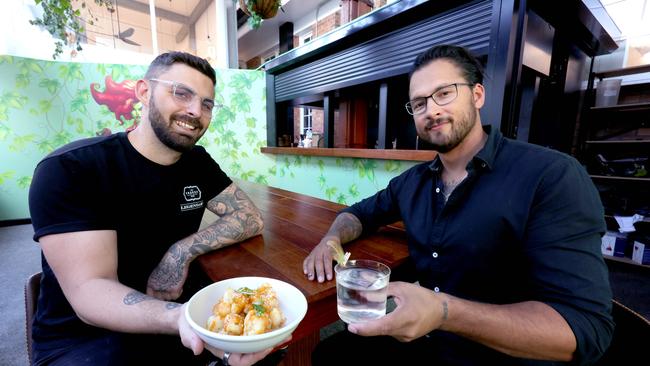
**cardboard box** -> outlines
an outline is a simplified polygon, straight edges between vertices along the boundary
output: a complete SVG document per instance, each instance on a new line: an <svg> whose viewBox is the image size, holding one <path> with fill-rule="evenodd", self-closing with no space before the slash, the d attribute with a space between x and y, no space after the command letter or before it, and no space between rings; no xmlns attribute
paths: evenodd
<svg viewBox="0 0 650 366"><path fill-rule="evenodd" d="M632 259L634 262L645 265L650 265L650 245L648 245L635 241L633 250Z"/></svg>

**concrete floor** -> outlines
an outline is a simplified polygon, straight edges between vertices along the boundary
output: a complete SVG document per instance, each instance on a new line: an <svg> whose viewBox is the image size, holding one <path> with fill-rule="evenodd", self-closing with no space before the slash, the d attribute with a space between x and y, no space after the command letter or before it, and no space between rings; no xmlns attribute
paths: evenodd
<svg viewBox="0 0 650 366"><path fill-rule="evenodd" d="M25 337L24 294L24 286L30 275L41 270L40 257L40 249L37 243L32 240L33 230L31 225L19 225L7 227L0 227L0 278L2 278L2 286L0 286L0 313L4 319L0 324L0 365L24 366L28 364Z"/></svg>

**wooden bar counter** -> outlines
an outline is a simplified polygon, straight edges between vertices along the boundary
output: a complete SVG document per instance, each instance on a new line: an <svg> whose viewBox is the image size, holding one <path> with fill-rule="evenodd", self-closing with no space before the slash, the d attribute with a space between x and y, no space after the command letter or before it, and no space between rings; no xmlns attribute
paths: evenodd
<svg viewBox="0 0 650 366"><path fill-rule="evenodd" d="M235 181L237 185L247 193L262 213L265 226L263 234L243 242L202 256L197 259L203 269L214 282L234 277L247 276L258 276L275 278L292 284L302 291L308 302L308 310L306 316L295 331L286 356L283 361L283 365L311 365L311 352L319 341L319 332L321 328L338 320L336 308L336 288L334 280L323 283L307 280L302 271L302 261L325 234L339 211L346 206L300 194L244 181ZM382 229L374 235L353 242L345 246L345 250L351 252L351 257L377 260L395 269L407 263L408 255L406 236L399 224Z"/></svg>

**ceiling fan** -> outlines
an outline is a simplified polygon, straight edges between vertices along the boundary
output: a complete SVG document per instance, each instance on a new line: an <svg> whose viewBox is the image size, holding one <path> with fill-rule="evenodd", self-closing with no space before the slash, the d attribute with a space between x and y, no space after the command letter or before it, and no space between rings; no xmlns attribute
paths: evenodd
<svg viewBox="0 0 650 366"><path fill-rule="evenodd" d="M130 27L121 32L120 25L120 21L118 4L118 0L115 0L115 9L117 20L117 28L118 26L117 34L114 34L114 37L128 44L136 46L140 46L140 44L128 38L134 34L134 28ZM112 19L112 13L111 16Z"/></svg>

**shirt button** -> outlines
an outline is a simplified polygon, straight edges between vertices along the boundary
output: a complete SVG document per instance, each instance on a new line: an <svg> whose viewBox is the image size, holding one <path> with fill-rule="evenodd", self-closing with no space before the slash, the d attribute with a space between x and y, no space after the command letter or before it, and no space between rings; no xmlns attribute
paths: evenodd
<svg viewBox="0 0 650 366"><path fill-rule="evenodd" d="M440 291L439 287L434 287L434 292L438 293Z"/></svg>
<svg viewBox="0 0 650 366"><path fill-rule="evenodd" d="M481 167L484 168L486 167L486 163L481 163Z"/></svg>
<svg viewBox="0 0 650 366"><path fill-rule="evenodd" d="M436 189L436 193L440 193L440 189L438 186Z"/></svg>
<svg viewBox="0 0 650 366"><path fill-rule="evenodd" d="M437 258L438 257L438 253L437 252L433 252L432 255L433 258Z"/></svg>

